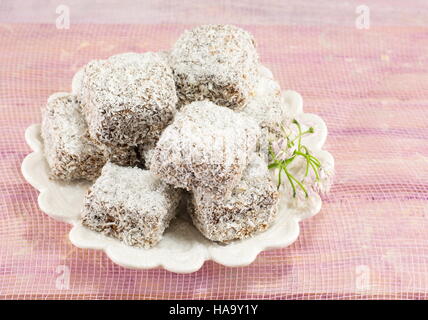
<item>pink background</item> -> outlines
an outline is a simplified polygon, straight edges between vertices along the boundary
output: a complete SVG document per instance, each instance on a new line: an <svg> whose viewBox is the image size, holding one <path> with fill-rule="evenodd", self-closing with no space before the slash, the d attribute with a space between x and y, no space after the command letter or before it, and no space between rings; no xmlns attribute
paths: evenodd
<svg viewBox="0 0 428 320"><path fill-rule="evenodd" d="M135 3L128 1L99 1L86 4L82 1L3 1L0 7L0 298L25 299L80 299L235 298L307 299L356 298L426 299L428 295L428 6L427 0L379 0L366 3L370 10L370 30L360 30L355 27L357 1L215 1L180 2L166 1ZM299 239L291 247L263 252L252 265L244 268L227 268L209 261L196 273L184 275L176 274L160 269L146 270L129 270L113 264L102 252L77 249L67 239L70 226L52 220L37 208L37 191L27 184L20 173L21 160L31 151L23 139L25 127L40 121L40 108L51 93L70 90L71 77L79 67L94 58L103 58L118 52L168 49L183 29L205 22L236 23L254 33L262 61L271 69L283 88L296 90L303 95L305 112L318 113L327 123L330 133L325 147L335 156L337 176L331 194L325 198L322 210L317 216L303 222ZM70 7L70 30L59 30L55 28L56 8L60 3Z"/></svg>

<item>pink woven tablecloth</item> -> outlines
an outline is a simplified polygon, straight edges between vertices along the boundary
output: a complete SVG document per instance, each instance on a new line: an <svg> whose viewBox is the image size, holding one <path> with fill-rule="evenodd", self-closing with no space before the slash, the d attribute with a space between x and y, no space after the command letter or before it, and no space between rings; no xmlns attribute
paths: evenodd
<svg viewBox="0 0 428 320"><path fill-rule="evenodd" d="M174 9L166 12L158 8L164 15L156 21L151 11L144 12L150 24L126 24L121 20L109 25L104 15L92 17L97 24L91 24L91 15L82 13L74 25L72 14L70 29L57 29L50 16L55 17L55 6L37 23L29 24L31 12L44 12L39 6L30 6L18 15L12 1L0 6L0 156L0 298L29 299L133 298L137 299L180 298L202 299L211 298L299 298L428 298L428 9L425 1L414 0L398 6L399 2L372 1L370 29L359 29L354 25L356 3L346 10L337 3L338 12L316 11L304 1L293 1L295 10L287 13L288 21L279 14L285 5L271 1L271 6L259 7L249 0L229 8L224 2L202 8L199 4L193 17L191 7L176 13L183 21L174 21ZM244 268L227 268L209 261L197 272L185 275L175 274L161 269L145 270L129 270L114 264L101 252L75 248L68 240L69 225L52 220L39 210L37 204L38 192L25 182L20 172L21 161L31 151L24 141L24 129L33 123L40 122L40 108L52 92L70 90L71 77L78 68L93 58L103 58L118 52L168 49L185 27L182 23L188 17L192 23L204 22L204 11L207 15L206 21L233 22L234 18L255 35L262 62L271 69L283 88L296 90L303 96L305 111L320 115L328 124L329 136L325 147L336 159L336 179L331 194L325 198L322 210L316 217L303 221L299 238L291 247L263 252L252 265ZM304 21L299 24L299 13Z"/></svg>

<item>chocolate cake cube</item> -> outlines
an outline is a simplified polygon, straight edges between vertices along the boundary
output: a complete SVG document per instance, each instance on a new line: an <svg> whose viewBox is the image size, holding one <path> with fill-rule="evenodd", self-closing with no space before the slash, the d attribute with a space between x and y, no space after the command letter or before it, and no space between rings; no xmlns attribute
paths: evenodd
<svg viewBox="0 0 428 320"><path fill-rule="evenodd" d="M108 146L136 146L140 144L156 141L162 131L172 119L176 109L177 96L172 72L163 54L148 52L143 54L133 53L128 53L116 55L104 60L94 60L87 64L83 69L78 90L78 95L89 128L89 132L92 138Z"/></svg>
<svg viewBox="0 0 428 320"><path fill-rule="evenodd" d="M170 58L170 64L173 69L179 100L179 107L191 102L207 99L219 105L238 110L243 108L253 93L258 71L258 56L252 35L244 30L232 25L202 25L189 31L185 31L176 42L171 51Z"/></svg>
<svg viewBox="0 0 428 320"><path fill-rule="evenodd" d="M257 140L260 134L260 129L255 121L228 108L219 106L205 100L205 101L194 102L184 107L177 113L173 122L163 132L152 154L150 170L164 181L177 187L189 190L199 189L222 196L229 194L234 187L238 183L247 164L249 156L255 149Z"/></svg>
<svg viewBox="0 0 428 320"><path fill-rule="evenodd" d="M277 190L272 181L266 162L257 155L253 154L251 161L238 184L233 190L231 196L224 198L217 198L205 192L199 190L193 191L191 201L189 201L189 211L195 226L205 237L213 241L224 242L228 242L234 240L247 238L268 228L274 220L277 214L279 197Z"/></svg>
<svg viewBox="0 0 428 320"><path fill-rule="evenodd" d="M92 141L89 136L87 126L81 113L80 107L75 96L67 93L59 93L50 97L45 108L42 109L42 117L41 134L44 141L44 153L50 169L51 178L66 181L85 179L90 181L97 178L107 160L105 153L102 148Z"/></svg>
<svg viewBox="0 0 428 320"><path fill-rule="evenodd" d="M175 217L180 198L180 191L169 186L146 170L135 167L122 167L108 162L104 167L100 176L89 190L85 199L85 203L82 215L82 224L90 229L120 240L126 244L131 246L149 248L159 242L170 221Z"/></svg>

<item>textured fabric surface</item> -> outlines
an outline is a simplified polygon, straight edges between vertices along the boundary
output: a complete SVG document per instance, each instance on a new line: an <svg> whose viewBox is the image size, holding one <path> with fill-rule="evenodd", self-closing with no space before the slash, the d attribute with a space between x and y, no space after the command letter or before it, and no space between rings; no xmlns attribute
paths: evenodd
<svg viewBox="0 0 428 320"><path fill-rule="evenodd" d="M145 270L129 270L116 265L101 252L75 248L68 240L69 225L52 220L39 210L37 204L38 192L25 182L20 172L21 161L30 151L24 140L24 131L30 124L40 122L40 108L52 92L70 90L71 77L80 66L94 58L103 58L119 52L168 49L186 26L179 24L128 25L124 24L76 24L65 30L57 30L54 24L2 23L0 29L0 298L25 299L43 298L50 299L159 299L255 298L274 299L389 298L393 299L428 298L428 29L426 25L409 25L407 18L394 25L372 24L369 30L357 30L352 21L345 26L329 25L247 24L243 26L255 35L262 61L271 69L283 88L296 90L304 97L304 111L319 114L327 123L329 134L325 148L334 155L336 162L336 179L331 193L325 198L321 212L316 216L303 222L299 239L289 247L262 253L252 265L244 268L227 268L209 261L197 272L185 275L175 274L161 269ZM412 13L420 19L427 9L415 6ZM411 18L408 10L402 13Z"/></svg>

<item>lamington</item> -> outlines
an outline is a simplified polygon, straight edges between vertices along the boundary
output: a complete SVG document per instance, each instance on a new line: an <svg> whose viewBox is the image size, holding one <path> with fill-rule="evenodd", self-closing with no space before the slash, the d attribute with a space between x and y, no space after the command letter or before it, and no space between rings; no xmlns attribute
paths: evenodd
<svg viewBox="0 0 428 320"><path fill-rule="evenodd" d="M268 228L274 220L277 214L279 197L276 188L273 184L266 162L261 159L258 155L254 153L249 164L237 186L233 190L231 196L227 198L213 198L210 194L205 192L193 191L191 199L188 203L190 215L196 228L207 238L213 241L223 242L227 242L238 239L243 239L251 236Z"/></svg>
<svg viewBox="0 0 428 320"><path fill-rule="evenodd" d="M77 87L79 99L82 105L83 112L89 127L89 132L92 138L108 146L133 146L157 140L161 132L172 119L176 109L177 98L172 71L163 55L151 52L141 54L135 53L128 53L116 55L104 60L93 60L84 67L80 79L81 83Z"/></svg>
<svg viewBox="0 0 428 320"><path fill-rule="evenodd" d="M235 112L228 108L216 105L209 101L205 100L191 103L183 107L176 115L173 121L163 132L152 154L150 170L166 182L175 186L189 191L197 188L221 196L227 196L239 181L248 162L248 158L255 149L257 140L260 134L260 129L256 122L248 117Z"/></svg>
<svg viewBox="0 0 428 320"><path fill-rule="evenodd" d="M42 110L42 117L41 134L44 141L44 151L50 170L51 178L60 180L69 181L82 179L93 180L99 176L102 168L107 160L103 148L92 142L89 136L87 126L83 117L80 111L80 107L75 96L68 93L58 93L50 97L46 105Z"/></svg>
<svg viewBox="0 0 428 320"><path fill-rule="evenodd" d="M216 104L237 110L242 109L253 93L258 70L258 56L252 35L244 30L232 25L202 25L191 30L185 31L176 42L171 51L170 58L170 64L173 69L179 101L179 107L194 101L208 99Z"/></svg>
<svg viewBox="0 0 428 320"><path fill-rule="evenodd" d="M101 176L97 179L86 195L82 217L82 224L90 229L120 240L128 245L137 247L150 248L160 241L165 230L176 213L180 200L180 191L166 184L146 170L135 167L122 167L109 162L103 167Z"/></svg>

